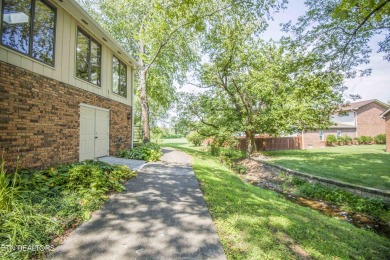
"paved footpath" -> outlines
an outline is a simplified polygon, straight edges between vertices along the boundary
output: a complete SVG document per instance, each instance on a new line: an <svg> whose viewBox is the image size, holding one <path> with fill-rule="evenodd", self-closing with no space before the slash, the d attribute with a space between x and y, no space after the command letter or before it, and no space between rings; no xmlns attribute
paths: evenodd
<svg viewBox="0 0 390 260"><path fill-rule="evenodd" d="M119 194L115 194L104 208L95 213L89 222L84 223L71 234L48 258L53 259L226 259L220 242L214 228L212 220L191 166L191 158L185 153L171 149L164 149L164 155L161 162L147 164L141 168L138 176L126 183L126 190Z"/></svg>

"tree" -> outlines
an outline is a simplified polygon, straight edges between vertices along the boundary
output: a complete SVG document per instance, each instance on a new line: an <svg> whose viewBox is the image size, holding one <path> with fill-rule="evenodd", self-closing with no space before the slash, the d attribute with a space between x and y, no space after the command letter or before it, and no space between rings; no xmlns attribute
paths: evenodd
<svg viewBox="0 0 390 260"><path fill-rule="evenodd" d="M230 18L211 29L203 46L204 51L209 55L210 61L204 64L200 70L201 86L207 90L199 95L185 94L180 100L185 103L180 108L181 116L187 120L192 128L197 130L202 135L216 135L239 132L245 132L248 143L248 156L257 149L254 138L256 133L266 133L272 135L278 135L304 129L324 128L331 125L330 116L342 101L342 93L344 89L342 75L328 70L313 54L304 55L289 46L290 49L273 42L263 42L256 37L259 29L255 27L255 23L243 23Z"/></svg>
<svg viewBox="0 0 390 260"><path fill-rule="evenodd" d="M386 34L385 39L379 43L380 51L386 54L383 58L390 61L390 0L314 0L305 2L308 8L306 14L300 17L295 25L290 22L284 26L284 30L294 32L295 40L294 44L303 46L306 51L313 53L322 58L323 63L327 62L330 68L334 70L343 71L347 77L353 77L357 76L356 66L360 64L368 63L372 50L368 44L371 38L375 35L383 33ZM368 69L359 72L361 76L368 75L371 71Z"/></svg>
<svg viewBox="0 0 390 260"><path fill-rule="evenodd" d="M263 0L195 0L178 2L173 0L131 0L119 0L115 1L107 0L96 0L92 2L85 0L79 0L100 23L136 58L139 64L138 73L138 93L140 98L143 133L143 141L147 143L150 139L149 111L151 101L155 109L166 110L173 101L175 91L173 85L174 81L181 82L187 71L199 60L195 49L199 41L198 32L205 30L209 18L217 14L222 15L227 15L231 13L241 13L244 17L252 14L261 15L268 15L271 9L277 9L284 0L273 0L269 1Z"/></svg>

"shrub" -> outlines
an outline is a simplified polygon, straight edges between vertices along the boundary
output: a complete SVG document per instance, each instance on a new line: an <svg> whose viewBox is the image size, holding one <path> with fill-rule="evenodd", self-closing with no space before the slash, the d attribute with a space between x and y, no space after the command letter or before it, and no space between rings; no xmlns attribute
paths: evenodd
<svg viewBox="0 0 390 260"><path fill-rule="evenodd" d="M384 134L380 134L378 135L373 139L375 139L375 143L378 144L385 144L386 142L386 135Z"/></svg>
<svg viewBox="0 0 390 260"><path fill-rule="evenodd" d="M233 168L234 171L239 174L247 174L248 170L246 166L242 165L235 165Z"/></svg>
<svg viewBox="0 0 390 260"><path fill-rule="evenodd" d="M339 136L338 138L337 136L337 141L339 145L344 145L345 141L345 138L341 136Z"/></svg>
<svg viewBox="0 0 390 260"><path fill-rule="evenodd" d="M116 156L122 158L140 160L144 160L149 162L154 161L158 161L161 157L163 154L161 148L158 144L150 142L151 143L143 144L141 145L132 149L120 150L116 153Z"/></svg>
<svg viewBox="0 0 390 260"><path fill-rule="evenodd" d="M103 162L95 161L88 161L80 163L72 164L46 170L35 171L30 170L12 174L5 174L3 162L0 170L0 244L5 246L28 245L36 245L47 246L50 250L49 243L53 238L60 235L69 227L79 223L83 220L89 219L92 211L99 208L107 198L106 193L111 190L121 191L124 187L121 183L137 174L124 166L113 166ZM46 252L39 252L31 250L5 250L1 248L0 253L4 259L43 259Z"/></svg>
<svg viewBox="0 0 390 260"><path fill-rule="evenodd" d="M327 135L326 138L326 144L330 146L337 142L337 140L335 135L329 134L331 135Z"/></svg>
<svg viewBox="0 0 390 260"><path fill-rule="evenodd" d="M359 143L366 144L370 144L373 140L373 138L369 136L363 136L359 137Z"/></svg>
<svg viewBox="0 0 390 260"><path fill-rule="evenodd" d="M349 136L345 136L344 139L344 144L348 145L346 144L352 144L352 138Z"/></svg>
<svg viewBox="0 0 390 260"><path fill-rule="evenodd" d="M186 139L194 145L196 146L200 146L202 143L204 139L205 138L198 133L199 132L194 131L192 132L186 136Z"/></svg>

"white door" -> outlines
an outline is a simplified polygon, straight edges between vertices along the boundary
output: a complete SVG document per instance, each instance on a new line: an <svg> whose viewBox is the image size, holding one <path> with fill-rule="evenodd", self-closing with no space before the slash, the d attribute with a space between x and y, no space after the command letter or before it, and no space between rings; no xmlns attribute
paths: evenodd
<svg viewBox="0 0 390 260"><path fill-rule="evenodd" d="M109 111L93 107L81 106L80 109L80 141L79 160L81 161L109 155Z"/></svg>
<svg viewBox="0 0 390 260"><path fill-rule="evenodd" d="M96 109L95 118L96 118L95 129L95 157L100 157L109 155L109 113L108 111L100 110Z"/></svg>

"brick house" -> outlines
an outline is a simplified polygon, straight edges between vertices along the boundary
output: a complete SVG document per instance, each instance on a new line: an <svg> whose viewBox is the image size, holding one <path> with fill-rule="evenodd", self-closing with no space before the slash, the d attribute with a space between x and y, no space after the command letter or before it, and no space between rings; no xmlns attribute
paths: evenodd
<svg viewBox="0 0 390 260"><path fill-rule="evenodd" d="M328 129L315 131L302 131L302 145L303 149L325 147L326 136L332 134L336 136L348 136L352 138L363 136L369 136L373 137L379 134L385 134L385 120L380 115L390 107L376 99L368 100L350 103L349 105L340 107L340 111L332 115L331 119L335 124Z"/></svg>
<svg viewBox="0 0 390 260"><path fill-rule="evenodd" d="M46 167L62 163L69 163L114 154L117 150L132 146L132 115L134 71L137 65L133 58L73 0L4 0L0 2L1 18L0 65L0 147L8 167L15 167L18 156L18 168L35 168Z"/></svg>
<svg viewBox="0 0 390 260"><path fill-rule="evenodd" d="M386 110L381 116L385 121L386 127L386 152L390 152L390 109Z"/></svg>

